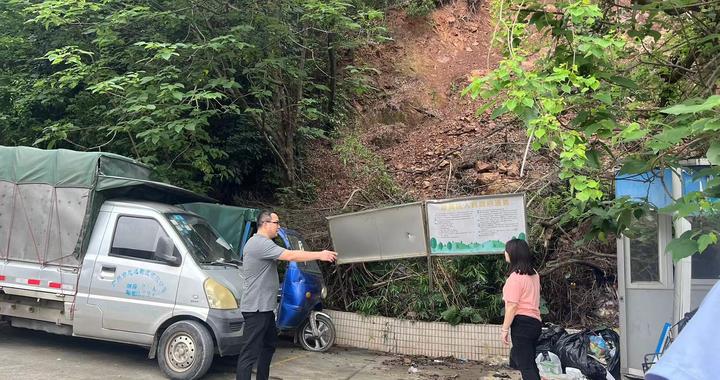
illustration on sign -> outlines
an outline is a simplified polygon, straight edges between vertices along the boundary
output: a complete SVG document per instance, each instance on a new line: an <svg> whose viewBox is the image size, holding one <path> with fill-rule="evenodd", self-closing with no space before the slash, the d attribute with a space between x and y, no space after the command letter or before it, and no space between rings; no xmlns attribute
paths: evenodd
<svg viewBox="0 0 720 380"><path fill-rule="evenodd" d="M132 269L124 272L117 277L112 283L112 287L115 288L121 284L125 285L120 287L127 296L136 297L154 297L164 293L167 289L165 285L158 274L152 271L144 269Z"/></svg>
<svg viewBox="0 0 720 380"><path fill-rule="evenodd" d="M427 208L430 254L436 254L503 253L505 242L513 238L526 239L526 224L523 194L511 194L513 195L494 196L469 199L427 203Z"/></svg>

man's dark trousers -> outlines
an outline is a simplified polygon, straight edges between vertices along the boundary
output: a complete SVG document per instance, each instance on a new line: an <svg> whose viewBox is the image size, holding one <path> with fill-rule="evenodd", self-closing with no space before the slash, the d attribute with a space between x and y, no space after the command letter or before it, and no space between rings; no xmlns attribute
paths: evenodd
<svg viewBox="0 0 720 380"><path fill-rule="evenodd" d="M274 314L271 310L267 312L243 312L243 316L245 320L243 331L243 346L238 361L236 380L251 380L252 368L257 362L257 380L267 380L269 377L270 366L278 339Z"/></svg>

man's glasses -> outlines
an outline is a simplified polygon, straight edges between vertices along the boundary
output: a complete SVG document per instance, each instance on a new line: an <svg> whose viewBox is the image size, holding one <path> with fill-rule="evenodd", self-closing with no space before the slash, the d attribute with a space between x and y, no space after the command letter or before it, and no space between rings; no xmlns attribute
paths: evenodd
<svg viewBox="0 0 720 380"><path fill-rule="evenodd" d="M277 225L278 225L281 223L278 221L264 221L264 223L273 223Z"/></svg>

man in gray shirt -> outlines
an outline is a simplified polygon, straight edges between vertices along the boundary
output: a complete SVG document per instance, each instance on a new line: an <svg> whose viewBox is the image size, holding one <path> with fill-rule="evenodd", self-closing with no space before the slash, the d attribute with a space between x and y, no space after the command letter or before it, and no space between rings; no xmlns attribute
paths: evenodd
<svg viewBox="0 0 720 380"><path fill-rule="evenodd" d="M296 250L288 250L275 244L272 240L278 236L279 224L279 218L276 213L264 210L257 216L257 233L248 240L243 249L244 286L240 302L240 309L245 320L243 332L243 347L239 355L236 380L250 380L253 366L257 364L257 380L267 380L269 376L269 369L277 341L277 333L274 312L277 306L277 297L279 286L279 281L277 269L277 260L301 262L315 260L334 262L337 256L336 252L325 250L318 252L312 252Z"/></svg>

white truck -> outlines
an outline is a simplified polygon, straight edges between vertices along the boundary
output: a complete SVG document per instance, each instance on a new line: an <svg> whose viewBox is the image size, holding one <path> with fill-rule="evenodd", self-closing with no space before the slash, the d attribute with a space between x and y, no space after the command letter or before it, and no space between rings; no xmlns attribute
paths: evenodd
<svg viewBox="0 0 720 380"><path fill-rule="evenodd" d="M111 154L0 146L0 319L16 327L143 346L149 348L149 358L156 357L163 372L171 379L198 379L210 368L215 353L222 356L238 354L244 319L238 308L241 282L240 259L229 246L203 218L172 205L212 200L183 189L152 180L149 168L127 158Z"/></svg>

